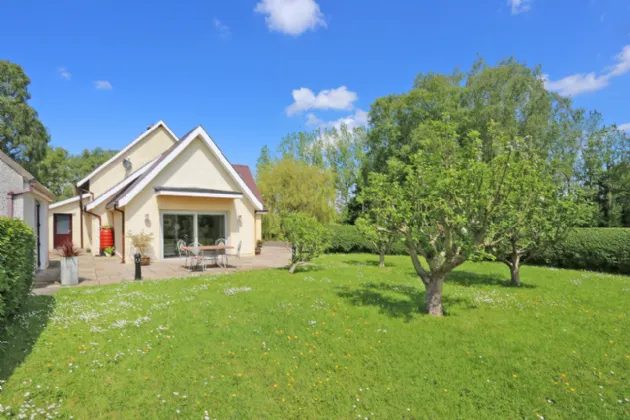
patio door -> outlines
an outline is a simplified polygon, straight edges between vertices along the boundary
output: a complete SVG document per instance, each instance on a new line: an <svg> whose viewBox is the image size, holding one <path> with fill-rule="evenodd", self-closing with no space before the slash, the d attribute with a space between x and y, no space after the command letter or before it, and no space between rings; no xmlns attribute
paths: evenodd
<svg viewBox="0 0 630 420"><path fill-rule="evenodd" d="M226 239L226 214L192 213L182 213L170 212L162 214L162 234L163 254L164 258L175 257L179 256L177 248L177 241L182 240L187 244L197 242L203 245L214 245L216 240L221 238Z"/></svg>
<svg viewBox="0 0 630 420"><path fill-rule="evenodd" d="M53 221L53 245L55 249L58 248L68 241L72 242L72 214L54 214Z"/></svg>
<svg viewBox="0 0 630 420"><path fill-rule="evenodd" d="M194 214L163 214L163 240L164 258L180 256L179 255L176 244L179 240L183 240L186 244L190 244L195 240L194 227Z"/></svg>

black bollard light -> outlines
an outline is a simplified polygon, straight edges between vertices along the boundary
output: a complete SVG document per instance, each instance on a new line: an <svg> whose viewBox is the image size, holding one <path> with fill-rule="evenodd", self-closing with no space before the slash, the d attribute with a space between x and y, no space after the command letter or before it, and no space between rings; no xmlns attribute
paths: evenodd
<svg viewBox="0 0 630 420"><path fill-rule="evenodd" d="M141 269L141 254L137 252L134 256L135 268L135 280L142 280Z"/></svg>

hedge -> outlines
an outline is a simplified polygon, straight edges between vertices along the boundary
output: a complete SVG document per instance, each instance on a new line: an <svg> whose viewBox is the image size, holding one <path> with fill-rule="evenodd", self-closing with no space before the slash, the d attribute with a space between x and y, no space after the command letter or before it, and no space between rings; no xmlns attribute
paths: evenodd
<svg viewBox="0 0 630 420"><path fill-rule="evenodd" d="M524 261L528 264L543 265L564 268L592 270L626 274L630 274L630 228L582 228L572 230L562 242L542 252L531 256ZM332 245L328 252L343 253L363 252L374 253L370 245L355 227L351 225L332 225L328 227L331 232L331 241ZM402 241L397 241L390 254L408 254Z"/></svg>
<svg viewBox="0 0 630 420"><path fill-rule="evenodd" d="M526 262L530 264L538 264L566 268L583 269L594 271L603 271L617 273L630 274L630 228L579 228L571 231L564 241L536 255L532 255Z"/></svg>
<svg viewBox="0 0 630 420"><path fill-rule="evenodd" d="M327 227L331 233L331 246L328 251L334 253L352 253L359 252L374 253L374 251L367 240L361 234L354 225L331 225ZM397 241L390 252L390 254L397 255L408 254L402 241Z"/></svg>
<svg viewBox="0 0 630 420"><path fill-rule="evenodd" d="M35 236L32 229L22 221L4 217L0 217L0 328L2 328L8 318L16 313L20 306L26 299L30 293L33 285L35 274Z"/></svg>

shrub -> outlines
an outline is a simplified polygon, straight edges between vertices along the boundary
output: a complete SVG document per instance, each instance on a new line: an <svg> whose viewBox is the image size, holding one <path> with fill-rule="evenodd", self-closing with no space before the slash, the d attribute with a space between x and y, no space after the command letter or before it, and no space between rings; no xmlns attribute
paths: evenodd
<svg viewBox="0 0 630 420"><path fill-rule="evenodd" d="M368 253L375 253L374 248L370 243L359 231L354 225L330 225L328 228L331 234L331 246L328 251L335 253L353 253L357 252ZM406 255L407 253L406 249L402 240L396 240L388 254L393 255Z"/></svg>
<svg viewBox="0 0 630 420"><path fill-rule="evenodd" d="M303 213L296 212L287 215L283 217L281 223L283 238L292 245L291 266L289 272L293 273L298 266L303 265L320 255L327 250L330 245L330 232L313 217Z"/></svg>
<svg viewBox="0 0 630 420"><path fill-rule="evenodd" d="M136 234L129 232L127 236L131 241L132 246L140 253L142 257L146 257L147 255L153 239L153 233L147 234L143 232Z"/></svg>
<svg viewBox="0 0 630 420"><path fill-rule="evenodd" d="M4 217L0 217L0 328L4 325L7 319L14 314L29 295L33 285L35 274L35 236L32 229L22 221Z"/></svg>
<svg viewBox="0 0 630 420"><path fill-rule="evenodd" d="M630 228L581 228L570 231L565 240L553 247L531 256L526 262L533 264L539 264L565 268L584 269L595 271L604 271L616 273L630 274Z"/></svg>
<svg viewBox="0 0 630 420"><path fill-rule="evenodd" d="M64 242L61 246L56 249L56 253L61 257L66 258L75 257L81 254L81 250L75 246L74 245L71 241L66 241L68 242Z"/></svg>

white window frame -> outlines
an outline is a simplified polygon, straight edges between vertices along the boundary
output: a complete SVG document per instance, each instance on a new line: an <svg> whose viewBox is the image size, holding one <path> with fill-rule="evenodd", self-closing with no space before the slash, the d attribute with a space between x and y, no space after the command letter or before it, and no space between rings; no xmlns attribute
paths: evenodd
<svg viewBox="0 0 630 420"><path fill-rule="evenodd" d="M160 258L165 260L164 251L163 222L163 215L193 215L193 220L194 242L198 242L198 215L205 215L224 216L224 228L226 245L230 245L230 231L229 229L230 211L201 211L179 210L161 210L160 213L159 239L160 247Z"/></svg>

